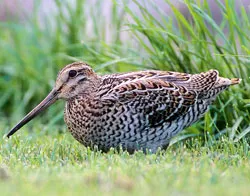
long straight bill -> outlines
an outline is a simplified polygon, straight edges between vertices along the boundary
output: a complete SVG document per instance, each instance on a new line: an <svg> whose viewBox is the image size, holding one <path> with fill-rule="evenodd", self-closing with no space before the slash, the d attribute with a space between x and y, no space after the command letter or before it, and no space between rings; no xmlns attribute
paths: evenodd
<svg viewBox="0 0 250 196"><path fill-rule="evenodd" d="M57 91L53 89L47 96L44 100L31 111L16 125L11 129L7 135L8 138L16 132L27 123L35 117L40 113L47 108L57 100L58 91L57 93Z"/></svg>

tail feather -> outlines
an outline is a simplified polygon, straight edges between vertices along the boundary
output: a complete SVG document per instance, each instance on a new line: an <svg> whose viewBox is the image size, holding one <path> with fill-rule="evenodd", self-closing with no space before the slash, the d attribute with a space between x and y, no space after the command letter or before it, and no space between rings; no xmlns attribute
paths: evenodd
<svg viewBox="0 0 250 196"><path fill-rule="evenodd" d="M221 92L229 87L229 86L239 84L241 80L242 79L236 78L231 79L220 77L219 76L219 72L216 70L209 70L208 72L197 74L193 75L193 76L189 85L190 85L189 88L196 91L198 94L198 98L208 99L213 97L217 95Z"/></svg>
<svg viewBox="0 0 250 196"><path fill-rule="evenodd" d="M227 86L239 84L241 81L241 79L239 78L234 78L230 79L222 77L219 77L215 85L215 89L217 87L223 86Z"/></svg>
<svg viewBox="0 0 250 196"><path fill-rule="evenodd" d="M206 92L210 90L216 83L219 77L219 72L216 70L208 70L210 71L199 73L201 74L194 74L191 78L191 80L187 87L191 90L195 90L197 92Z"/></svg>
<svg viewBox="0 0 250 196"><path fill-rule="evenodd" d="M241 84L239 83L241 83L241 79L239 78L232 78L231 81L231 85Z"/></svg>

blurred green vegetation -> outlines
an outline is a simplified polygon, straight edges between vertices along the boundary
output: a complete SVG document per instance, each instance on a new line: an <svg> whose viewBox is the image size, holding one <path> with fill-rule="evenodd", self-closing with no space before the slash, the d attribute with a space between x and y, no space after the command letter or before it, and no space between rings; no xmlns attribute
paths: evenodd
<svg viewBox="0 0 250 196"><path fill-rule="evenodd" d="M250 117L250 52L249 48L250 42L249 32L250 28L249 11L242 7L240 14L236 13L233 1L225 1L225 5L218 3L223 15L223 20L219 26L212 18L210 9L207 3L201 5L193 3L193 1L185 1L193 21L188 21L177 8L167 1L165 2L171 6L173 13L168 15L162 11L160 7L151 2L157 16L148 11L144 6L135 0L133 1L138 9L138 13L127 6L127 1L114 1L111 10L109 24L103 14L102 8L105 2L99 0L97 4L90 5L84 0L78 0L73 4L62 1L56 0L57 10L54 14L45 16L42 20L38 17L39 3L37 3L30 19L24 23L14 21L0 23L0 104L0 121L7 125L6 130L43 99L53 86L58 71L67 64L79 60L89 63L95 70L101 74L148 69L159 69L195 73L213 69L219 70L221 76L230 78L235 77L242 77L242 83L221 94L211 109L202 120L186 130L186 134L179 138L184 139L205 134L204 138L225 135L237 141L245 137L249 131ZM63 103L61 102L51 107L46 113L39 118L43 124L56 125L60 128L64 126L63 119Z"/></svg>

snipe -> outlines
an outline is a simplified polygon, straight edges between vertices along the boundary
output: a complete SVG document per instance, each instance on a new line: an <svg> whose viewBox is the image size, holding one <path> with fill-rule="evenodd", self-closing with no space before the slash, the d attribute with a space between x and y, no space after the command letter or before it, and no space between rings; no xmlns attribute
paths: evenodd
<svg viewBox="0 0 250 196"><path fill-rule="evenodd" d="M182 130L196 121L207 111L208 107L218 94L229 86L240 83L240 79L230 79L219 77L218 71L214 70L197 74L192 74L164 71L143 71L102 76L98 76L87 63L77 62L68 65L59 72L55 86L45 99L21 120L7 135L9 137L38 114L59 99L63 99L66 101L65 112L65 121L73 137L85 146L96 147L104 152L108 151L111 147L117 148L121 147L131 153L138 149L156 151L159 147L164 149L168 146L170 139Z"/></svg>

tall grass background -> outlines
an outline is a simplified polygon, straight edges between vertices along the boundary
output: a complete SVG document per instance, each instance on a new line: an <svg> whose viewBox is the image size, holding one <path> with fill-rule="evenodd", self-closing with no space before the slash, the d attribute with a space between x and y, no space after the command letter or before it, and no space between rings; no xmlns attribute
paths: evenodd
<svg viewBox="0 0 250 196"><path fill-rule="evenodd" d="M0 23L0 122L2 126L1 135L5 134L17 121L43 99L53 86L58 71L67 64L76 61L84 61L91 65L99 74L133 71L147 69L156 69L195 73L215 69L219 71L221 76L232 78L237 77L242 78L242 83L229 89L220 95L208 113L197 123L186 130L174 142L191 138L198 138L203 143L213 146L217 138L226 138L233 142L243 141L246 145L248 140L247 135L250 131L250 25L250 12L247 7L240 7L240 12L236 12L233 0L229 0L224 3L217 2L223 18L220 24L216 23L213 19L209 5L206 1L199 3L195 1L184 1L190 14L190 21L169 1L165 1L171 8L171 13L166 13L152 1L146 4L136 0L131 1L136 8L136 12L128 5L128 1L112 1L109 20L103 13L104 0L90 6L86 0L76 0L73 4L66 1L56 0L56 12L39 18L39 1L35 4L35 8L27 22L8 21ZM48 134L61 134L60 130L65 131L63 120L63 102L59 102L53 106L44 114L28 125L31 134L35 130L47 130ZM148 6L154 9L156 15L149 11Z"/></svg>

